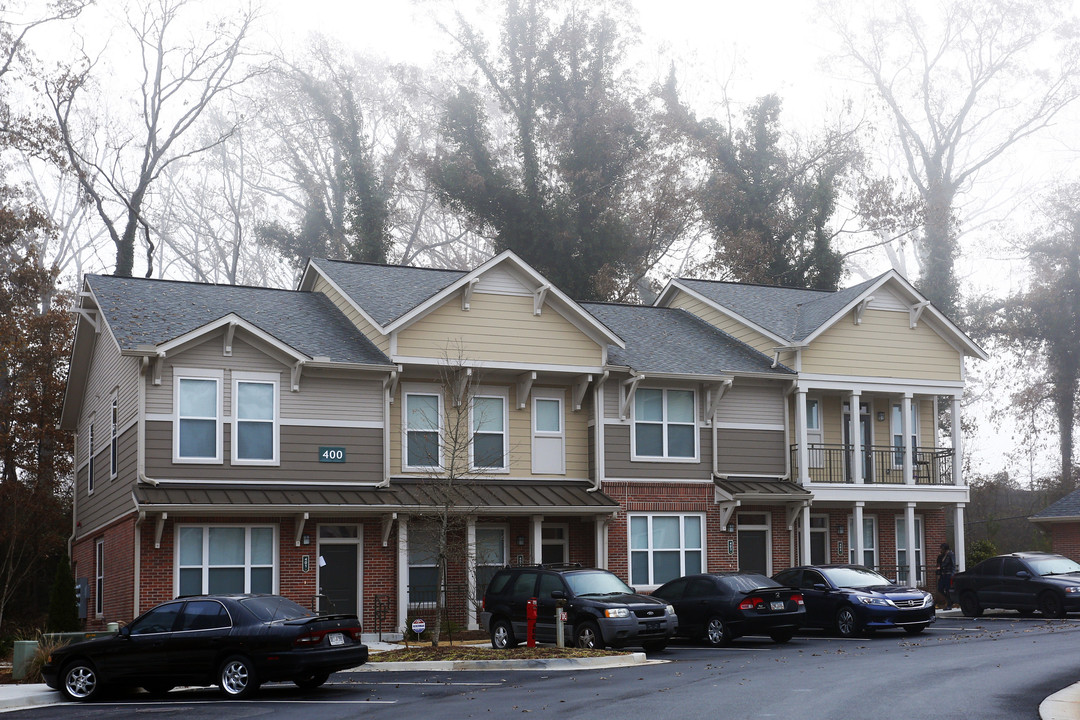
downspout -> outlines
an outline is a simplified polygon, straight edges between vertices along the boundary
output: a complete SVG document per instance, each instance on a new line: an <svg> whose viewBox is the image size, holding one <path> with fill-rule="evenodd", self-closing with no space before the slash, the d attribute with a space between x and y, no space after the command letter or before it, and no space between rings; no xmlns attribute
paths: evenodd
<svg viewBox="0 0 1080 720"><path fill-rule="evenodd" d="M72 523L71 534L68 540L67 547L69 562L71 561L73 548L74 543L77 537L77 519L78 513L77 509L78 487L77 477L78 473L77 463L78 441L78 432L74 433L74 446L73 455L75 467L74 474L75 479L72 497Z"/></svg>
<svg viewBox="0 0 1080 720"><path fill-rule="evenodd" d="M594 451L596 456L595 463L596 470L593 487L587 489L587 492L595 492L600 490L605 475L604 454L604 422L605 418L604 397L604 386L609 376L609 371L605 370L596 382L594 389L594 405L595 427L594 433L595 445Z"/></svg>

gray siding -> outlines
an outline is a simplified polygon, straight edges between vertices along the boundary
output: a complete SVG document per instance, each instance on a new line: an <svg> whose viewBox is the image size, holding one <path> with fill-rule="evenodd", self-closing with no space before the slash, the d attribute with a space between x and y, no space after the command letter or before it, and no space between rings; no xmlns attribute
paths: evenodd
<svg viewBox="0 0 1080 720"><path fill-rule="evenodd" d="M79 440L75 455L77 468L86 464L88 453L88 427L90 416L95 415L95 455L108 447L110 439L111 403L113 390L118 390L119 427L123 427L137 416L137 384L139 376L139 359L130 357L123 357L111 336L104 330L96 339L86 383L78 426Z"/></svg>
<svg viewBox="0 0 1080 720"><path fill-rule="evenodd" d="M785 472L785 437L783 431L740 430L721 429L718 432L718 469L720 474L767 476L782 476Z"/></svg>
<svg viewBox="0 0 1080 720"><path fill-rule="evenodd" d="M78 530L79 537L101 526L134 509L131 493L137 470L137 426L133 426L126 432L122 433L118 439L118 473L116 478L110 480L110 450L108 442L99 447L94 459L95 467L95 489L92 495L87 494L87 465L78 471L76 484L78 520L81 525Z"/></svg>
<svg viewBox="0 0 1080 720"><path fill-rule="evenodd" d="M784 407L783 384L776 382L737 379L722 398L717 409L717 422L723 424L768 424L783 427L784 421Z"/></svg>
<svg viewBox="0 0 1080 720"><path fill-rule="evenodd" d="M172 422L147 422L147 475L166 479L253 480L272 482L293 482L300 481L377 483L383 479L383 431L379 428L349 428L281 426L280 431L280 466L266 466L230 465L230 425L224 424L224 462L220 464L173 464L172 459ZM318 463L317 452L320 446L346 447L346 463Z"/></svg>
<svg viewBox="0 0 1080 720"><path fill-rule="evenodd" d="M700 429L700 463L660 462L631 462L630 436L631 424L607 424L604 429L605 437L605 477L612 478L699 479L708 481L711 477L712 461L711 431L707 429Z"/></svg>

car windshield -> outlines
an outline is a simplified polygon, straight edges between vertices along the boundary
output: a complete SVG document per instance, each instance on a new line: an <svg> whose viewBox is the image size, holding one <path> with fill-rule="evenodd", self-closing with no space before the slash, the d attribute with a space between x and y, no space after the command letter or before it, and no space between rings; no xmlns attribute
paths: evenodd
<svg viewBox="0 0 1080 720"><path fill-rule="evenodd" d="M571 573L566 575L565 579L571 590L576 595L605 595L626 594L633 593L632 589L616 576L608 572L596 571L592 572Z"/></svg>
<svg viewBox="0 0 1080 720"><path fill-rule="evenodd" d="M768 587L780 587L779 583L763 575L757 574L744 574L746 575L725 576L720 578L720 583L735 592L747 592L761 588Z"/></svg>
<svg viewBox="0 0 1080 720"><path fill-rule="evenodd" d="M1080 564L1070 559L1059 556L1054 556L1043 558L1027 558L1027 562L1035 573L1042 576L1049 575L1080 573Z"/></svg>
<svg viewBox="0 0 1080 720"><path fill-rule="evenodd" d="M892 584L887 579L875 572L865 568L844 567L840 568L824 568L820 571L837 587L859 588L879 586Z"/></svg>
<svg viewBox="0 0 1080 720"><path fill-rule="evenodd" d="M275 596L257 596L259 597L244 598L239 601L243 606L261 620L265 621L288 620L306 617L313 617L315 613L286 598Z"/></svg>

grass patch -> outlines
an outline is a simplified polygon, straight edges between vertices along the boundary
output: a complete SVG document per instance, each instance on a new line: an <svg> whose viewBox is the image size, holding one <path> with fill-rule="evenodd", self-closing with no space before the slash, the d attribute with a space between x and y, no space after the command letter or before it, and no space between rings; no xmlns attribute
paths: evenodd
<svg viewBox="0 0 1080 720"><path fill-rule="evenodd" d="M372 654L369 658L369 662L409 662L432 661L481 660L513 660L597 657L628 654L628 651L616 650L609 651L572 648L560 648L553 646L540 646L532 648L521 646L508 650L498 650L488 647L472 645L459 645L434 647L414 645L404 649Z"/></svg>

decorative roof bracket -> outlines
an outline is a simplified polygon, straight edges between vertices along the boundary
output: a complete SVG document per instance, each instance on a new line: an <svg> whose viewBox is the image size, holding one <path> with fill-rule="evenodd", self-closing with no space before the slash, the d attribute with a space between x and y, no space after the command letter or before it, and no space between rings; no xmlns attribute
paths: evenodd
<svg viewBox="0 0 1080 720"><path fill-rule="evenodd" d="M711 384L707 386L710 396L708 408L706 417L711 423L716 414L721 399L732 384L734 380L728 379L721 383Z"/></svg>
<svg viewBox="0 0 1080 720"><path fill-rule="evenodd" d="M542 308L546 298L547 294L550 289L550 285L543 285L534 292L534 315L538 316L541 315Z"/></svg>
<svg viewBox="0 0 1080 720"><path fill-rule="evenodd" d="M912 329L916 328L921 315L927 306L931 305L930 301L923 301L912 305L909 309L909 327Z"/></svg>
<svg viewBox="0 0 1080 720"><path fill-rule="evenodd" d="M466 311L470 310L471 297L475 286L479 281L479 278L471 278L466 284L462 286L462 310Z"/></svg>
<svg viewBox="0 0 1080 720"><path fill-rule="evenodd" d="M305 361L299 359L291 368L291 378L290 383L292 392L299 392L300 388L299 385Z"/></svg>
<svg viewBox="0 0 1080 720"><path fill-rule="evenodd" d="M387 548L389 536L393 523L397 518L397 512L384 514L381 521L382 525L382 546Z"/></svg>
<svg viewBox="0 0 1080 720"><path fill-rule="evenodd" d="M298 547L301 545L302 537L306 522L309 518L309 512L304 512L302 513L298 513L295 518L296 529L295 536L295 546Z"/></svg>
<svg viewBox="0 0 1080 720"><path fill-rule="evenodd" d="M863 314L870 303L875 299L874 296L868 296L857 304L853 311L853 321L856 326L861 324Z"/></svg>
<svg viewBox="0 0 1080 720"><path fill-rule="evenodd" d="M232 346L236 328L236 323L229 323L226 327L223 346L223 355L226 357L232 357Z"/></svg>
<svg viewBox="0 0 1080 720"><path fill-rule="evenodd" d="M168 517L168 512L163 512L156 518L155 527L154 545L155 549L160 549L164 525L165 521Z"/></svg>
<svg viewBox="0 0 1080 720"><path fill-rule="evenodd" d="M627 416L627 410L635 392L638 386L645 378L645 374L637 374L627 380L623 381L622 386L623 393L620 398L619 411L619 416L620 420L625 420Z"/></svg>
<svg viewBox="0 0 1080 720"><path fill-rule="evenodd" d="M572 394L572 408L575 412L580 411L585 393L593 379L593 375L588 374L575 377Z"/></svg>
<svg viewBox="0 0 1080 720"><path fill-rule="evenodd" d="M534 370L520 374L517 379L516 398L517 409L522 410L526 408L533 383L536 380L537 374Z"/></svg>

